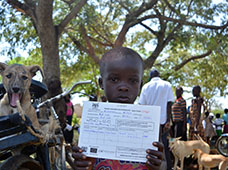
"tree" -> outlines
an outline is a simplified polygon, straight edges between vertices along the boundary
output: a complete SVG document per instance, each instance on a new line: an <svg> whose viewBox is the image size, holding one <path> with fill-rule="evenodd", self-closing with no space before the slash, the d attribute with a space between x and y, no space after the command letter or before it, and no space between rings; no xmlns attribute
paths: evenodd
<svg viewBox="0 0 228 170"><path fill-rule="evenodd" d="M48 87L49 93L48 97L54 96L62 92L60 79L59 46L59 40L63 31L66 26L72 19L76 17L79 12L86 2L86 0L81 0L76 3L72 8L68 10L68 14L57 24L55 22L53 18L54 13L53 12L54 4L54 0L42 0L36 1L30 0L21 2L16 0L9 0L6 2L12 6L15 9L20 12L27 17L29 17L38 37L39 37L39 41L41 46L42 56L43 69L44 73L44 81ZM65 115L65 111L64 107L60 104L55 104L55 108L60 116Z"/></svg>
<svg viewBox="0 0 228 170"><path fill-rule="evenodd" d="M80 9L86 2L82 1L67 0L63 1L59 0L53 1L22 1L25 3L20 3L17 1L8 0L7 2L13 5L14 8L32 18L33 23L25 21L27 25L33 24L35 29L30 34L34 38L34 33L37 33L41 45L43 60L43 66L47 83L50 89L53 82L59 81L59 77L60 71L48 66L52 63L56 63L53 67L58 63L61 62L63 69L68 68L68 72L78 70L81 68L82 63L98 64L101 56L107 50L116 46L129 46L142 54L145 65L145 69L149 69L153 66L158 67L161 72L163 77L174 83L172 84L193 85L201 83L197 79L202 72L199 64L208 62L214 70L213 58L223 59L227 66L227 48L226 44L227 38L227 30L228 22L226 17L228 2L215 3L210 0L182 0L178 1L174 0L115 0L91 0L82 9L80 13L76 11L77 17L72 17L71 13L75 8ZM96 78L97 66L80 69L83 70L92 70ZM222 67L224 73L222 78L227 81L227 70ZM46 33L51 41L46 41L39 36L45 36ZM186 76L196 80L194 82L186 81ZM50 47L57 48L59 44L59 50L52 52ZM20 20L15 20L11 23L24 23ZM224 94L225 84L220 90ZM192 68L196 71L194 74L190 73ZM38 31L38 29L49 29L44 31ZM69 82L68 78L61 78ZM40 9L43 3L45 8ZM82 76L81 72L77 72L78 75ZM60 60L55 58L59 58L58 51L60 54ZM59 93L59 90L51 93ZM43 19L38 22L37 18ZM40 23L41 27L35 26ZM12 12L10 7L6 8ZM88 55L92 60L87 59ZM29 35L29 31L27 33L23 35ZM17 38L19 34L14 34ZM46 53L42 48L46 48ZM216 84L218 88L221 84ZM31 15L38 13L40 15ZM28 18L23 16L24 19ZM48 17L47 21L45 17Z"/></svg>
<svg viewBox="0 0 228 170"><path fill-rule="evenodd" d="M98 64L100 52L97 48L101 49L104 48L108 49L117 46L128 45L136 49L146 56L144 61L146 70L156 65L161 71L163 78L168 79L175 85L179 84L186 86L201 85L204 97L206 98L207 107L211 107L212 103L212 97L220 92L220 95L227 95L227 76L228 72L227 67L228 63L227 54L227 31L228 21L225 15L227 12L227 2L214 4L213 1L177 1L173 0L149 1L126 1L103 1L97 7L89 8L92 13L93 17L87 17L88 19L83 21L83 24L78 28L81 33L81 39L76 39L68 33L69 36L78 48L85 52ZM151 49L146 51L145 44ZM131 34L130 29L135 29ZM105 10L108 6L110 10ZM220 20L218 23L218 17Z"/></svg>

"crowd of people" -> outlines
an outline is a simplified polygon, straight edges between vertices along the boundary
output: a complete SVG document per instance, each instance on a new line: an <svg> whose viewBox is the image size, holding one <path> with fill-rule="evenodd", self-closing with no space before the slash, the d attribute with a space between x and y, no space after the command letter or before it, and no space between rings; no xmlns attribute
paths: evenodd
<svg viewBox="0 0 228 170"><path fill-rule="evenodd" d="M124 47L118 47L112 49L103 55L100 64L100 73L99 84L105 95L105 99L109 102L126 103L133 104L141 91L138 103L142 105L155 105L161 107L160 126L160 141L151 141L151 145L157 147L157 151L149 148L145 151L147 155L147 162L145 163L134 162L93 158L89 159L84 155L82 149L77 146L73 147L74 164L76 169L91 169L96 170L107 169L114 170L116 166L120 169L142 170L146 169L155 170L157 169L168 170L172 169L172 163L167 136L169 135L173 137L181 137L181 140L194 140L194 134L198 134L206 141L210 143L211 138L228 132L228 109L224 110L225 114L220 118L221 114L217 113L215 120L212 114L208 112L204 112L204 100L201 96L201 86L194 86L192 90L193 99L190 107L187 110L186 102L183 96L183 87L176 87L176 100L173 93L171 84L160 77L159 71L155 69L150 72L149 78L150 78L149 82L143 85L142 76L143 78L143 61L139 54L131 49Z"/></svg>

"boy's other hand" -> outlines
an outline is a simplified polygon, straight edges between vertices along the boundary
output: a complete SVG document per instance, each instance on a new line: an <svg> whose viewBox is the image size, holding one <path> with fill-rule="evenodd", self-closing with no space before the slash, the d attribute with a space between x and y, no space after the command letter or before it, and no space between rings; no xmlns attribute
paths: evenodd
<svg viewBox="0 0 228 170"><path fill-rule="evenodd" d="M165 163L164 160L164 151L163 153L164 145L160 142L154 142L153 145L158 148L158 151L150 149L147 149L147 154L146 159L147 157L147 163L146 161L147 166L149 169L150 170L160 170L162 166L163 163Z"/></svg>
<svg viewBox="0 0 228 170"><path fill-rule="evenodd" d="M74 159L74 168L77 170L89 170L89 169L92 164L92 162L91 161L87 161L86 159L87 157L81 152L83 152L81 148L77 146L73 146L72 151L73 149L73 153L72 155Z"/></svg>

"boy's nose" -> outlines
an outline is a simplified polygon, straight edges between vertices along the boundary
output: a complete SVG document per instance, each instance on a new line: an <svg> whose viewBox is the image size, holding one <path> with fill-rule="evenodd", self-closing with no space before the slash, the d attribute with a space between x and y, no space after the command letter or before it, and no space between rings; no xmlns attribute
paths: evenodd
<svg viewBox="0 0 228 170"><path fill-rule="evenodd" d="M128 91L128 87L125 85L120 85L119 87L119 91Z"/></svg>

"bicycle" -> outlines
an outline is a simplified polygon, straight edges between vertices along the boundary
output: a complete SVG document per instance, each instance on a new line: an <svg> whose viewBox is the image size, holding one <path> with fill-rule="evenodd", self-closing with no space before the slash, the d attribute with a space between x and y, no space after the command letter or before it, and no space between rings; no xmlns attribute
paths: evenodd
<svg viewBox="0 0 228 170"><path fill-rule="evenodd" d="M228 157L228 133L226 133L222 134L217 140L216 143L216 147L219 153L226 157Z"/></svg>
<svg viewBox="0 0 228 170"><path fill-rule="evenodd" d="M55 163L54 169L66 170L66 156L64 140L63 133L60 131L57 135L56 141L51 140L46 143L41 143L39 138L30 133L27 128L28 126L36 132L36 129L33 128L32 123L26 115L24 121L18 112L14 114L7 116L0 116L0 159L1 163L0 166L0 170L51 170L51 166L49 154L49 148L54 147L57 149L56 152L61 154L60 161ZM55 111L53 104L56 100L58 100L72 92L77 85L88 84L92 81L76 82L69 90L49 99L37 104L37 108L46 107L50 108L52 116L58 121L58 116ZM47 91L46 86L40 82L33 80L30 89L31 96L34 101L38 98L42 97ZM0 96L3 96L4 91L4 87L0 83ZM12 155L12 150L17 151L17 155Z"/></svg>

